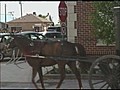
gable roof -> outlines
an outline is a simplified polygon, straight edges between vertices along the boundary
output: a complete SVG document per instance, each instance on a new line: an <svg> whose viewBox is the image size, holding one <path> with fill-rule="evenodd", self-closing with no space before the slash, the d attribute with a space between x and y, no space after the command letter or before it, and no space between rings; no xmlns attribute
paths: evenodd
<svg viewBox="0 0 120 90"><path fill-rule="evenodd" d="M8 22L8 23L11 22L36 22L39 23L37 22L41 23L39 22L45 23L43 22L48 23L53 23L51 21L44 18L42 18L32 14L28 14L26 15L21 17Z"/></svg>

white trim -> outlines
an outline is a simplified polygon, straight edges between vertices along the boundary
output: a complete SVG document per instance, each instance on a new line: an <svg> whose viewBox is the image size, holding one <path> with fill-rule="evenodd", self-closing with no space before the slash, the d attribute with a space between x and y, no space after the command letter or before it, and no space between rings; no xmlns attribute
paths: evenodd
<svg viewBox="0 0 120 90"><path fill-rule="evenodd" d="M68 1L70 2L66 1L66 3L68 10L67 24L67 32L68 40L69 42L73 42L74 44L75 40L75 36L77 36L77 29L74 29L75 25L74 27L74 21L78 20L77 19L77 15L78 14L74 13L74 5L76 5L76 1Z"/></svg>

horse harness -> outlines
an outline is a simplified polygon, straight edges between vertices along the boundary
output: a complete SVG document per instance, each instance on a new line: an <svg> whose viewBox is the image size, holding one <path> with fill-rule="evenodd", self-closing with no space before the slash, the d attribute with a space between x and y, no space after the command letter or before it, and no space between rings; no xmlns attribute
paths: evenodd
<svg viewBox="0 0 120 90"><path fill-rule="evenodd" d="M42 49L45 45L47 42L38 41L34 41L30 43L30 45L32 48L32 52L30 52L37 55L41 55L42 53ZM39 48L38 49L38 47L39 47Z"/></svg>
<svg viewBox="0 0 120 90"><path fill-rule="evenodd" d="M31 43L30 44L31 48L32 46L32 52L30 53L37 55L42 55L42 51L44 50L42 50L46 44L55 43L51 41L52 42L42 41L44 42L40 41L35 41ZM57 43L60 43L61 49L61 51L60 56L64 56L63 52L67 52L67 50L65 48L65 43L67 42L63 41L61 41ZM74 48L77 54L79 54L79 51L77 46L75 44ZM38 47L39 47L39 48L38 49Z"/></svg>

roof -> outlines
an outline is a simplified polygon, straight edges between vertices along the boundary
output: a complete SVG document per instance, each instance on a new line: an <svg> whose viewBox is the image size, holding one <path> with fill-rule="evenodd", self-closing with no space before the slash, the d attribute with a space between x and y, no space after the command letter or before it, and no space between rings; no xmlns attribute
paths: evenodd
<svg viewBox="0 0 120 90"><path fill-rule="evenodd" d="M5 35L10 35L10 33L0 33L0 36Z"/></svg>
<svg viewBox="0 0 120 90"><path fill-rule="evenodd" d="M22 35L29 33L35 33L36 34L37 33L38 35L38 32L32 31L25 31L17 33L20 34L24 34Z"/></svg>
<svg viewBox="0 0 120 90"><path fill-rule="evenodd" d="M39 22L45 23L43 22L49 23L53 23L51 21L44 18L42 18L32 14L28 14L26 15L21 17L8 22L8 23L11 22L36 22L39 23L37 22L41 23Z"/></svg>
<svg viewBox="0 0 120 90"><path fill-rule="evenodd" d="M45 35L46 33L50 33L55 34L53 33L60 34L61 34L61 32L53 31L45 31L41 32L38 33Z"/></svg>

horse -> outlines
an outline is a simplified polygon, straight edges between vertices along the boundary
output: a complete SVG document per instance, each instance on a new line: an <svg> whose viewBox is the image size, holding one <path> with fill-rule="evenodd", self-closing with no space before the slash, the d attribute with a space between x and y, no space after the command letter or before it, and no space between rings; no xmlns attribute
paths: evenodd
<svg viewBox="0 0 120 90"><path fill-rule="evenodd" d="M32 68L32 82L37 89L39 88L35 81L36 74L38 73L40 79L39 79L41 83L42 88L45 89L44 82L43 83L42 67L50 66L55 65L57 64L59 69L60 75L60 80L57 85L56 89L60 88L60 87L62 83L65 78L65 65L68 65L72 71L75 75L78 81L79 86L80 90L82 88L81 75L76 65L76 61L66 60L57 60L46 58L30 57L29 56L39 55L47 57L48 56L86 56L85 48L80 44L78 43L73 43L66 41L54 41L50 42L46 41L37 41L31 40L25 37L25 36L20 35L18 36L13 36L13 40L9 43L9 47L12 48L16 46L20 49L26 58L26 60L28 63Z"/></svg>

